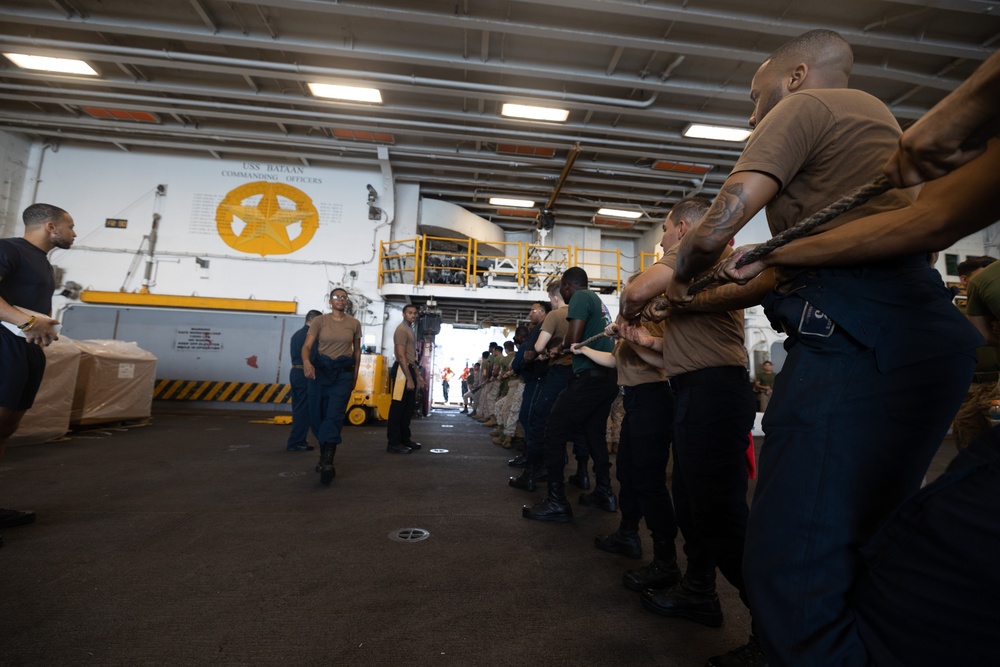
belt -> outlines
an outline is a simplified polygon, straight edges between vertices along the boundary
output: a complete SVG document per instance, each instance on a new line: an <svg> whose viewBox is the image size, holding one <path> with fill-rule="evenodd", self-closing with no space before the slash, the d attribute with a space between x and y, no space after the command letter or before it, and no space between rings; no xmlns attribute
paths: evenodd
<svg viewBox="0 0 1000 667"><path fill-rule="evenodd" d="M655 387L662 384L670 384L664 381L659 381L655 382L648 382L635 385L621 385L620 387L622 395L630 395L642 388Z"/></svg>
<svg viewBox="0 0 1000 667"><path fill-rule="evenodd" d="M740 382L749 383L749 376L746 368L739 366L725 366L701 369L681 374L670 379L670 384L675 390L717 382Z"/></svg>
<svg viewBox="0 0 1000 667"><path fill-rule="evenodd" d="M304 367L304 365L300 364L298 365L293 365L292 368L295 369L303 369Z"/></svg>
<svg viewBox="0 0 1000 667"><path fill-rule="evenodd" d="M609 377L609 369L601 368L594 368L592 369L588 369L575 374L576 377L585 378L605 378Z"/></svg>
<svg viewBox="0 0 1000 667"><path fill-rule="evenodd" d="M972 384L997 382L1000 378L1000 372L977 372L973 374Z"/></svg>

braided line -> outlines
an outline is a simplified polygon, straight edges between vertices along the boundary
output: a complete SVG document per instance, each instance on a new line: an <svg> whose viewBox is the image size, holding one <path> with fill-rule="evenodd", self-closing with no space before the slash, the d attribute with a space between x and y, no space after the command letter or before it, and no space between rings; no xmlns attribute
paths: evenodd
<svg viewBox="0 0 1000 667"><path fill-rule="evenodd" d="M789 228L749 251L738 260L734 267L739 268L761 259L775 250L793 241L804 237L821 225L847 212L888 191L892 186L884 176L880 175L873 180ZM722 282L714 273L696 281L689 286L688 295L692 296L717 282Z"/></svg>

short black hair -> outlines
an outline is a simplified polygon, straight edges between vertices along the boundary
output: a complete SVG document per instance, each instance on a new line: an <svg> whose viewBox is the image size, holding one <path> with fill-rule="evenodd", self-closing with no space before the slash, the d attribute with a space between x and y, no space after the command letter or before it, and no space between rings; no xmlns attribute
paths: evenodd
<svg viewBox="0 0 1000 667"><path fill-rule="evenodd" d="M38 203L30 206L25 209L22 215L22 219L26 227L42 224L51 221L55 222L60 220L69 215L67 211L58 207L48 204Z"/></svg>
<svg viewBox="0 0 1000 667"><path fill-rule="evenodd" d="M402 312L405 314L406 310L411 308L415 310L419 310L417 305L413 304L407 304L403 307Z"/></svg>
<svg viewBox="0 0 1000 667"><path fill-rule="evenodd" d="M305 320L307 324L311 322L315 317L322 315L321 311L316 310L312 310L308 311L306 315Z"/></svg>
<svg viewBox="0 0 1000 667"><path fill-rule="evenodd" d="M547 313L551 312L551 302L547 301L538 301L533 304L539 306Z"/></svg>
<svg viewBox="0 0 1000 667"><path fill-rule="evenodd" d="M587 289L588 285L588 276L586 272L583 268L577 266L568 268L563 274L562 281L567 284L578 289Z"/></svg>
<svg viewBox="0 0 1000 667"><path fill-rule="evenodd" d="M957 265L956 271L958 276L968 276L978 269L985 268L997 260L988 256L969 256L962 262Z"/></svg>
<svg viewBox="0 0 1000 667"><path fill-rule="evenodd" d="M826 29L816 29L804 33L784 43L773 52L768 59L783 68L794 66L801 62L809 63L809 67L838 71L845 76L850 76L854 61L853 51L849 43L837 32Z"/></svg>

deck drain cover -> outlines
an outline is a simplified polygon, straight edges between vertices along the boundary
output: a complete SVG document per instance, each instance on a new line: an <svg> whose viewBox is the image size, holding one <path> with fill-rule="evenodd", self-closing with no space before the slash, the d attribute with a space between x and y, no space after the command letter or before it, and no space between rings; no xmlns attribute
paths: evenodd
<svg viewBox="0 0 1000 667"><path fill-rule="evenodd" d="M419 528L405 528L388 534L391 540L403 542L412 542L421 541L427 539L430 534L427 530Z"/></svg>
<svg viewBox="0 0 1000 667"><path fill-rule="evenodd" d="M290 477L301 476L306 474L306 472L300 471L296 471L292 472L285 472L279 473L279 476L284 477Z"/></svg>
<svg viewBox="0 0 1000 667"><path fill-rule="evenodd" d="M439 454L448 453L449 451L448 449L434 448L435 449L430 449L429 452L432 453Z"/></svg>
<svg viewBox="0 0 1000 667"><path fill-rule="evenodd" d="M249 445L231 445L227 448L231 451L239 449L248 448L251 446Z"/></svg>

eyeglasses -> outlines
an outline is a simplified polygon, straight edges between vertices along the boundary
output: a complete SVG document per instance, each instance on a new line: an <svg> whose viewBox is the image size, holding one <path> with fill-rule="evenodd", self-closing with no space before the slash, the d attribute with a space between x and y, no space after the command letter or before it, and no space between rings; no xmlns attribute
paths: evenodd
<svg viewBox="0 0 1000 667"><path fill-rule="evenodd" d="M330 300L345 300L349 298L347 296L339 295L334 295L330 297Z"/></svg>
<svg viewBox="0 0 1000 667"><path fill-rule="evenodd" d="M533 313L538 312L544 312L543 309L537 308L534 308L529 311Z"/></svg>

